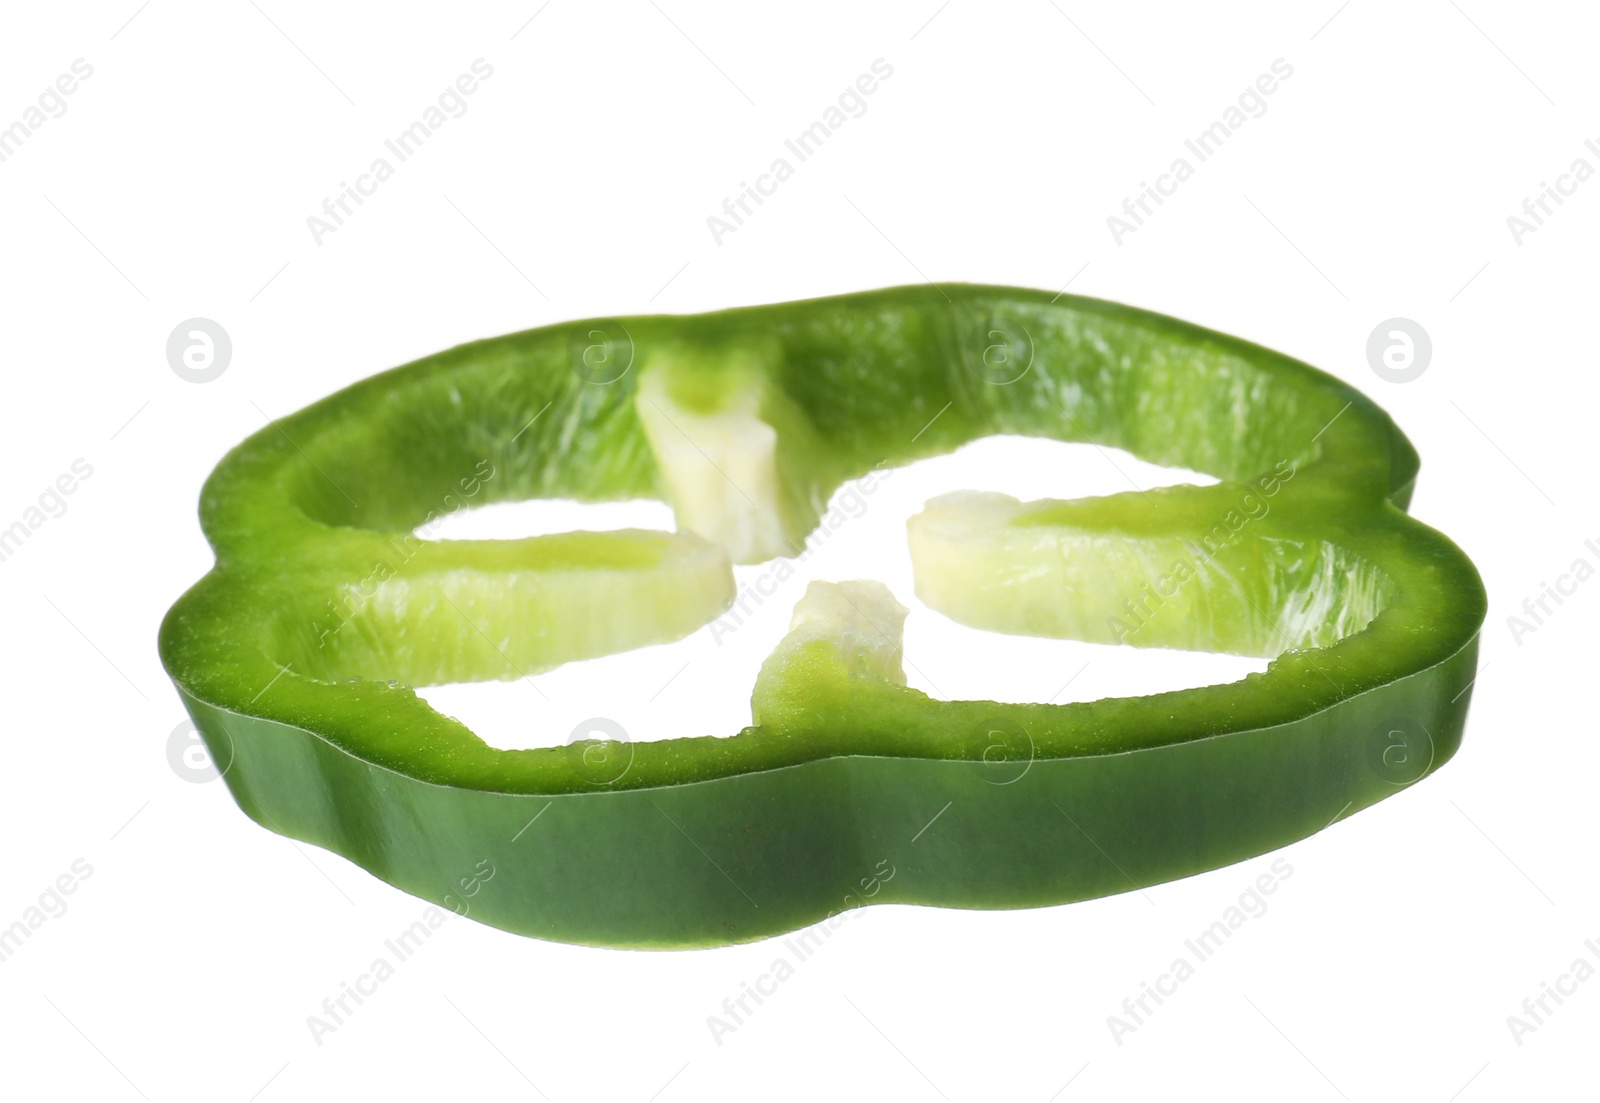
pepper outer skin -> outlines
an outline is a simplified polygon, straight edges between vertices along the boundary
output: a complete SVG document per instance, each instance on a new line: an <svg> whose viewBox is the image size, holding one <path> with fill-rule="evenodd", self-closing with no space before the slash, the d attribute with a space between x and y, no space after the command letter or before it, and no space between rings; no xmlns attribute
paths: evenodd
<svg viewBox="0 0 1600 1103"><path fill-rule="evenodd" d="M1046 906L1139 889L1253 857L1315 833L1422 779L1457 751L1471 695L1486 597L1474 565L1445 537L1406 515L1418 456L1388 416L1360 392L1290 357L1171 318L1107 302L1017 288L912 286L705 314L569 322L462 346L365 380L263 429L225 456L202 490L201 519L217 565L173 606L160 629L161 658L240 808L266 828L340 853L395 886L499 928L545 939L610 947L689 948L762 940L877 902L983 909ZM1211 623L1171 628L1191 646L1275 655L1267 671L1227 685L1068 705L943 702L857 670L821 644L762 675L744 731L646 743L497 750L427 705L407 684L515 677L590 653L685 635L732 599L731 580L708 584L687 538L592 534L488 542L416 541L408 535L484 469L477 502L547 497L600 501L666 494L635 405L638 380L661 357L687 376L731 351L756 363L782 406L778 459L788 519L803 536L841 482L1002 433L1091 442L1216 476L1218 484L1031 506L1028 525L1158 556L1200 540L1283 470L1268 511L1237 529L1185 602L1204 600ZM633 640L623 617L612 637L563 642L573 603L594 602L629 575L698 591ZM1130 580L1127 592L1062 599L1153 605ZM582 581L596 565L611 572L591 594ZM1333 613L1361 622L1330 640ZM974 585L1007 586L1003 563ZM472 879L487 859L493 881Z"/></svg>

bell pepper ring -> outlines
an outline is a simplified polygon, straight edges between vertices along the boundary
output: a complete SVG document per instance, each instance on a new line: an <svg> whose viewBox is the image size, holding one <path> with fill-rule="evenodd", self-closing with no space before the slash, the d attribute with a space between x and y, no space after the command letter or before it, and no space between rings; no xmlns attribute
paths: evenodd
<svg viewBox="0 0 1600 1103"><path fill-rule="evenodd" d="M988 286L914 286L712 313L564 323L466 345L372 377L265 427L226 455L204 485L199 514L217 562L171 609L160 630L161 659L241 809L270 830L335 851L400 889L526 936L607 947L697 948L763 939L877 902L983 909L1052 905L1129 891L1241 861L1306 837L1420 780L1458 750L1474 678L1486 597L1474 565L1450 540L1406 515L1418 456L1389 417L1356 389L1287 356L1162 315L1091 299ZM1032 704L936 700L904 684L901 604L878 582L813 583L754 685L751 725L734 735L497 750L427 704L409 686L521 677L572 661L686 637L726 610L736 594L731 566L796 554L844 482L999 434L1091 442L1220 480L1062 502L963 491L933 499L908 524L917 598L961 624L1005 633L1270 657L1267 669L1230 684L1088 703ZM470 491L476 501L666 499L680 531L575 532L511 540L427 540L416 534Z"/></svg>

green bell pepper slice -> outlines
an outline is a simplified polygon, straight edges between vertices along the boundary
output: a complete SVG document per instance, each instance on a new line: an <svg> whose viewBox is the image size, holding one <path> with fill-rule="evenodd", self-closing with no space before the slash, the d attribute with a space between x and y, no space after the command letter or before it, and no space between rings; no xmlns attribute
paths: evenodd
<svg viewBox="0 0 1600 1103"><path fill-rule="evenodd" d="M227 454L205 484L199 512L217 563L170 611L159 633L162 661L242 810L271 830L336 851L397 887L515 933L590 945L667 948L730 944L788 932L866 902L1006 909L1057 904L1145 887L1258 855L1309 835L1421 779L1457 751L1470 698L1486 595L1471 561L1446 538L1406 515L1418 456L1388 416L1358 391L1290 357L1170 318L1097 300L986 286L916 286L707 314L573 322L469 344L370 378L266 427ZM959 622L1002 632L1271 656L1267 671L1227 685L1070 705L935 700L905 685L899 658L901 607L878 583L816 584L754 686L752 725L734 735L500 751L420 699L409 686L518 677L569 661L682 637L717 617L735 597L731 564L796 553L841 483L1000 433L1090 442L1210 474L1219 482L1052 503L961 491L933 500L908 526L919 598ZM597 501L655 496L675 505L681 531L576 533L507 541L429 541L414 533L459 504L549 497ZM471 878L485 860L497 871L491 884Z"/></svg>

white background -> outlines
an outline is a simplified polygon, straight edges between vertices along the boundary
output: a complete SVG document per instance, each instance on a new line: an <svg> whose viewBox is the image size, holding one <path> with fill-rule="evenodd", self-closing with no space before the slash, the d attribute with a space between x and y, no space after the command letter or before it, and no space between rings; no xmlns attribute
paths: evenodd
<svg viewBox="0 0 1600 1103"><path fill-rule="evenodd" d="M1505 220L1600 137L1595 15L1574 5L1436 1L1153 6L1040 0L765 6L658 1L339 6L281 0L8 6L0 31L0 126L20 116L79 57L94 73L0 169L0 313L4 372L0 528L18 519L80 457L94 473L0 570L8 738L0 781L0 927L20 917L79 858L93 871L0 970L0 1071L8 1097L178 1100L491 1097L571 1099L1502 1099L1590 1095L1600 981L1587 982L1519 1045L1506 1021L1600 938L1593 657L1600 582L1588 582L1536 631L1514 640L1506 618L1594 550L1594 265L1600 182L1589 181L1520 245ZM1425 460L1412 511L1466 548L1490 587L1481 672L1463 751L1426 782L1282 852L1294 874L1199 973L1119 1045L1106 1022L1269 867L1270 857L1122 897L1025 913L871 907L852 919L719 1046L706 1020L783 954L779 942L687 953L612 952L541 943L454 918L338 1030L315 1043L306 1022L425 908L338 857L267 833L237 811L223 784L185 781L165 753L182 713L154 649L160 615L211 563L194 515L200 482L226 449L266 422L373 372L466 340L581 316L712 309L926 279L1071 289L1168 312L1281 349L1349 379L1392 411ZM430 695L501 746L565 742L574 723L602 711L641 739L737 730L755 670L803 587L797 580L731 641L692 640L540 676L539 686L447 687ZM914 684L949 697L1079 700L1233 679L1254 663L987 636L915 607L907 629ZM909 605L903 521L930 493L976 485L1028 496L1104 493L1184 478L1092 447L988 443L895 475L806 568L815 577L883 577ZM1140 230L1116 243L1105 220L1280 57L1294 69L1267 105ZM494 76L338 231L315 243L305 221L479 57ZM894 75L741 229L716 244L705 220L881 57ZM571 513L535 504L459 519L446 536L668 519L659 505ZM220 379L197 386L168 368L167 334L196 315L225 326L235 351ZM1417 381L1395 385L1367 365L1368 333L1395 315L1426 327L1434 358Z"/></svg>

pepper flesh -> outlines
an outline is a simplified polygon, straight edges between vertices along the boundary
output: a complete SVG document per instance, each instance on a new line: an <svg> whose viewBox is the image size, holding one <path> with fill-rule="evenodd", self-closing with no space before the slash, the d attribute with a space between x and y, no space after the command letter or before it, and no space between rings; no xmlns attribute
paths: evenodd
<svg viewBox="0 0 1600 1103"><path fill-rule="evenodd" d="M781 934L862 902L1000 908L1054 904L1127 891L1245 859L1302 838L1417 781L1456 752L1467 711L1486 599L1476 570L1449 540L1406 515L1417 455L1389 417L1353 388L1285 356L1187 323L1111 303L1026 290L968 286L902 288L707 314L569 323L466 345L368 379L261 430L221 461L202 491L201 520L218 562L169 612L160 635L162 660L241 808L265 827L337 851L396 886L511 931L581 944L667 948L726 944ZM732 736L499 751L431 708L408 685L504 678L687 634L717 615L734 596L729 562L796 549L842 482L999 433L1088 441L1216 476L1218 484L1028 505L991 495L934 500L910 525L919 597L959 621L1001 631L1274 656L1266 672L1226 685L1068 706L931 700L812 623L769 657L752 695L753 725ZM764 490L676 533L576 533L511 541L424 541L412 536L473 479L481 502L558 496L592 501L693 494L664 441L682 408L728 423ZM498 874L467 902L461 885L485 858ZM591 372L597 340L621 376Z"/></svg>

